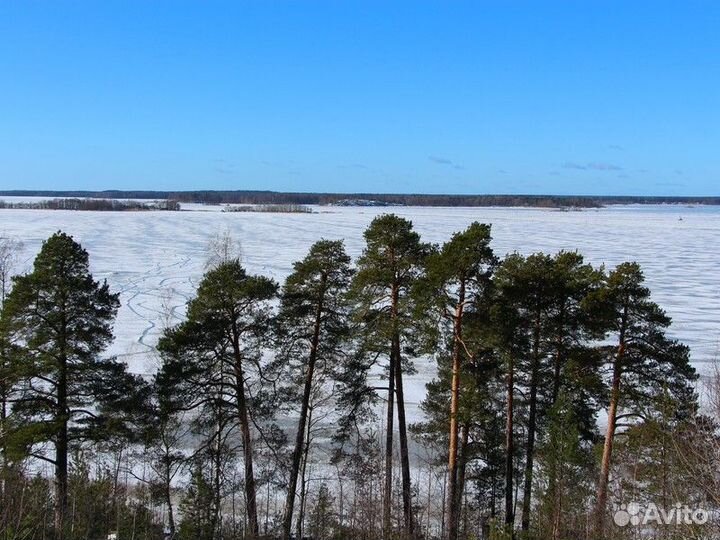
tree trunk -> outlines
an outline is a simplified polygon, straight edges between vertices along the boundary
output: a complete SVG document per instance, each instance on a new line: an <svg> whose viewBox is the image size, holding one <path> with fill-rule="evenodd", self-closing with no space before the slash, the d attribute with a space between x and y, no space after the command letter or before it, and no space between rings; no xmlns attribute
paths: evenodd
<svg viewBox="0 0 720 540"><path fill-rule="evenodd" d="M55 536L56 540L65 540L65 519L67 511L68 493L68 432L67 359L63 351L60 357L58 368L56 420L58 424L55 459L55 486L54 519ZM64 349L64 339L60 337L61 349Z"/></svg>
<svg viewBox="0 0 720 540"><path fill-rule="evenodd" d="M289 538L292 528L292 520L297 486L297 482L302 456L302 452L305 436L305 429L312 389L314 373L320 336L321 322L327 275L323 274L321 280L320 297L317 305L306 374L301 409L292 461L283 521L283 532L284 538Z"/></svg>
<svg viewBox="0 0 720 540"><path fill-rule="evenodd" d="M446 514L447 499L446 495L447 489L447 480L448 472L446 468L443 474L444 474L442 482L441 509L441 515L444 517ZM446 524L446 520L442 518L441 522L441 531L440 538L445 538Z"/></svg>
<svg viewBox="0 0 720 540"><path fill-rule="evenodd" d="M8 387L4 379L0 379L0 497L4 494L4 475L7 464L7 445L6 436L7 415ZM0 350L0 370L4 370L5 366L4 351Z"/></svg>
<svg viewBox="0 0 720 540"><path fill-rule="evenodd" d="M550 407L554 407L560 395L562 367L564 363L564 346L561 332L558 330L556 341L556 348L554 358L552 397ZM560 529L561 506L557 499L553 511L552 540L557 540ZM558 491L557 484L558 481L556 467L552 467L549 472L548 477L548 493L555 493ZM564 315L565 311L563 306L560 322L560 327L563 327Z"/></svg>
<svg viewBox="0 0 720 540"><path fill-rule="evenodd" d="M513 469L514 439L513 434L514 424L513 411L514 377L514 363L512 355L508 356L507 385L507 400L506 423L506 451L505 474L505 521L506 527L512 530L514 522L513 483Z"/></svg>
<svg viewBox="0 0 720 540"><path fill-rule="evenodd" d="M561 384L561 376L562 366L564 362L564 348L563 337L561 329L565 328L565 307L564 303L560 311L557 335L556 338L556 348L554 362L553 385L551 406L555 404L559 395Z"/></svg>
<svg viewBox="0 0 720 540"><path fill-rule="evenodd" d="M462 338L462 322L465 292L465 284L462 280L459 290L458 301L455 310L453 325L452 377L451 384L450 419L449 438L448 467L447 511L446 517L447 523L447 540L457 540L458 516L458 505L460 500L458 496L458 473L457 469L458 453L458 413L460 390L460 345Z"/></svg>
<svg viewBox="0 0 720 540"><path fill-rule="evenodd" d="M63 421L57 435L55 465L55 491L54 516L55 536L57 540L64 540L65 536L65 519L67 511L68 491L68 452L67 421Z"/></svg>
<svg viewBox="0 0 720 540"><path fill-rule="evenodd" d="M617 414L617 410L620 394L621 372L621 361L625 351L624 337L621 337L621 341L613 367L612 387L608 412L608 422L604 444L601 464L601 468L597 492L595 523L595 537L599 539L604 538L605 518L607 503L609 476L616 424Z"/></svg>
<svg viewBox="0 0 720 540"><path fill-rule="evenodd" d="M430 510L432 506L432 465L429 465L427 475L428 482L427 489L427 498L425 512L425 527L426 531L430 531L430 522L431 514Z"/></svg>
<svg viewBox="0 0 720 540"><path fill-rule="evenodd" d="M392 290L391 314L393 323L393 332L391 346L391 362L394 368L397 401L400 449L404 527L404 537L409 539L413 537L412 495L411 490L411 482L407 433L402 376L402 362L400 340L397 322L398 318L399 290L396 284Z"/></svg>
<svg viewBox="0 0 720 540"><path fill-rule="evenodd" d="M302 455L302 465L300 473L301 484L300 503L299 513L296 528L296 535L298 539L302 538L303 529L307 495L307 478L306 471L311 439L311 426L313 409L311 407L308 414L308 423L304 448Z"/></svg>
<svg viewBox="0 0 720 540"><path fill-rule="evenodd" d="M464 492L468 455L469 429L467 424L463 424L461 431L460 444L458 452L457 477L457 494L455 502L456 508L460 508L460 503L462 500ZM456 537L459 533L458 527L456 525ZM465 531L465 536L467 536L467 531ZM455 518L459 522L458 517Z"/></svg>
<svg viewBox="0 0 720 540"><path fill-rule="evenodd" d="M4 387L0 387L0 470L0 500L5 500L5 478L7 466L7 450L5 429L7 418L7 411L6 406L5 391ZM0 385L4 385L2 381L0 381ZM2 362L2 358L0 358L0 362Z"/></svg>
<svg viewBox="0 0 720 540"><path fill-rule="evenodd" d="M399 351L399 338L396 336L396 358L395 362L396 376L396 385L398 416L400 451L402 479L402 491L405 538L409 539L413 538L413 524L411 483L408 442L407 433L403 390L402 377L402 363Z"/></svg>
<svg viewBox="0 0 720 540"><path fill-rule="evenodd" d="M537 416L537 397L540 355L539 349L540 341L540 333L539 320L536 318L533 341L533 355L530 386L527 443L526 449L525 472L523 495L523 503L521 523L521 530L525 532L529 530L532 489L532 481L534 458L534 450Z"/></svg>
<svg viewBox="0 0 720 540"><path fill-rule="evenodd" d="M339 510L338 523L341 529L344 527L345 519L345 507L344 486L342 478L338 473L339 502Z"/></svg>
<svg viewBox="0 0 720 540"><path fill-rule="evenodd" d="M246 508L249 530L249 539L258 539L259 531L256 497L256 488L253 467L253 459L252 440L250 428L250 420L247 408L244 384L244 375L238 358L239 354L239 347L235 346L236 359L235 366L237 403L239 419L241 430L244 463Z"/></svg>
<svg viewBox="0 0 720 540"><path fill-rule="evenodd" d="M164 501L167 507L168 515L168 527L171 539L175 539L176 529L172 499L172 478L173 476L171 455L174 447L168 443L167 436L168 428L167 424L163 424L161 428L163 449L163 465L162 469L163 481L163 495ZM115 483L117 484L117 479L120 469L120 462L118 459L118 465L115 477L116 477ZM233 491L233 512L234 510L234 489Z"/></svg>
<svg viewBox="0 0 720 540"><path fill-rule="evenodd" d="M221 492L222 470L222 437L224 426L222 415L220 413L217 425L214 452L211 457L212 467L212 505L209 528L209 538L215 539L218 535L218 525L220 520L221 510Z"/></svg>
<svg viewBox="0 0 720 540"><path fill-rule="evenodd" d="M169 460L165 468L165 481L164 492L165 500L168 510L168 526L171 539L175 539L176 530L173 507L171 493L171 474Z"/></svg>
<svg viewBox="0 0 720 540"><path fill-rule="evenodd" d="M551 512L552 523L551 540L557 540L563 538L564 531L562 518L564 512L565 492L565 473L562 463L559 467L557 463L552 467L553 475L553 483L550 487L548 492L551 494L554 505Z"/></svg>
<svg viewBox="0 0 720 540"><path fill-rule="evenodd" d="M389 359L388 382L387 410L386 421L385 458L385 476L384 489L383 512L383 537L387 540L391 538L392 530L392 522L391 518L392 500L393 450L393 420L394 406L395 384L395 358L392 352Z"/></svg>

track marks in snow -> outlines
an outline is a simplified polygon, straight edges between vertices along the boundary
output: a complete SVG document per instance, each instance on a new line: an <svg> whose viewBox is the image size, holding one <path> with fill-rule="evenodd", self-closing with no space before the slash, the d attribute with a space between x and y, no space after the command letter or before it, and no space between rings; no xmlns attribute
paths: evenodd
<svg viewBox="0 0 720 540"><path fill-rule="evenodd" d="M249 272L266 274L281 282L291 270L293 262L303 257L312 243L321 238L344 239L348 253L356 259L364 247L362 232L377 214L392 212L410 219L425 241L442 242L473 221L492 223L493 247L499 256L513 251L554 253L561 249L580 251L590 263L612 266L626 260L637 260L643 267L655 300L674 318L672 334L690 346L693 360L700 371L707 371L720 354L720 291L717 280L720 252L712 248L720 235L720 207L663 206L617 206L581 212L560 212L538 209L498 208L318 208L315 214L256 214L210 212L136 213L111 213L16 210L0 210L0 229L25 241L28 264L40 248L42 240L59 229L73 235L90 253L91 267L96 277L107 278L112 290L121 292L121 305L115 327L117 337L109 353L125 357L133 370L144 371L159 333L166 323L175 323L183 318L187 301L191 298L203 273L209 239L227 230L241 245L241 260ZM432 365L418 373L418 387L423 387L420 378L430 378Z"/></svg>

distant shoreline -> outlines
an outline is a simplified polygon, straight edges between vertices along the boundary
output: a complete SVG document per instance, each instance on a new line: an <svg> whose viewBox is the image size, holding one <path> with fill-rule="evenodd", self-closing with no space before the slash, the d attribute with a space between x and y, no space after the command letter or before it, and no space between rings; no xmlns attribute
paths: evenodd
<svg viewBox="0 0 720 540"><path fill-rule="evenodd" d="M276 204L311 205L366 206L482 207L498 206L505 207L575 208L598 208L609 205L624 204L681 204L720 205L720 197L624 196L577 196L555 195L459 195L437 194L310 193L241 190L150 191L128 190L85 191L81 190L2 190L0 197L28 197L114 199L137 199L170 200L183 203L224 204Z"/></svg>

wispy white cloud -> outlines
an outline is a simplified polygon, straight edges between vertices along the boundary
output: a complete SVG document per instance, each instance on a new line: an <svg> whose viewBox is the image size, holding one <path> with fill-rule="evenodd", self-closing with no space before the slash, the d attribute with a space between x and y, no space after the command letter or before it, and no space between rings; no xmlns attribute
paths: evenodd
<svg viewBox="0 0 720 540"><path fill-rule="evenodd" d="M427 156L429 160L437 164L451 167L457 170L464 170L464 166L448 158L431 155L432 156Z"/></svg>
<svg viewBox="0 0 720 540"><path fill-rule="evenodd" d="M571 162L567 162L563 164L563 168L569 169L580 170L607 171L620 171L624 169L622 167L611 163L603 162L593 162L583 163Z"/></svg>

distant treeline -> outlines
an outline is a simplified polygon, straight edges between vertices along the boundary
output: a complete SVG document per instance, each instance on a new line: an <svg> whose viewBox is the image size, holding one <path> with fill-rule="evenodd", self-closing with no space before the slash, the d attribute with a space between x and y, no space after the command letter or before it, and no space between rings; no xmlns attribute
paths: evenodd
<svg viewBox="0 0 720 540"><path fill-rule="evenodd" d="M451 195L435 194L299 193L237 190L231 191L128 191L113 190L107 191L42 191L17 190L13 191L0 191L0 196L38 196L64 198L68 197L114 199L167 199L179 201L212 204L296 204L300 205L319 204L332 204L353 199L366 200L392 205L423 206L518 206L552 208L569 207L594 208L609 204L699 204L720 205L720 197L620 196L570 196L548 195Z"/></svg>
<svg viewBox="0 0 720 540"><path fill-rule="evenodd" d="M127 200L88 198L56 198L51 200L31 201L9 201L0 200L0 209L39 209L64 210L109 211L141 211L164 210L180 210L180 205L178 201L169 199L150 202L142 202L131 200Z"/></svg>

